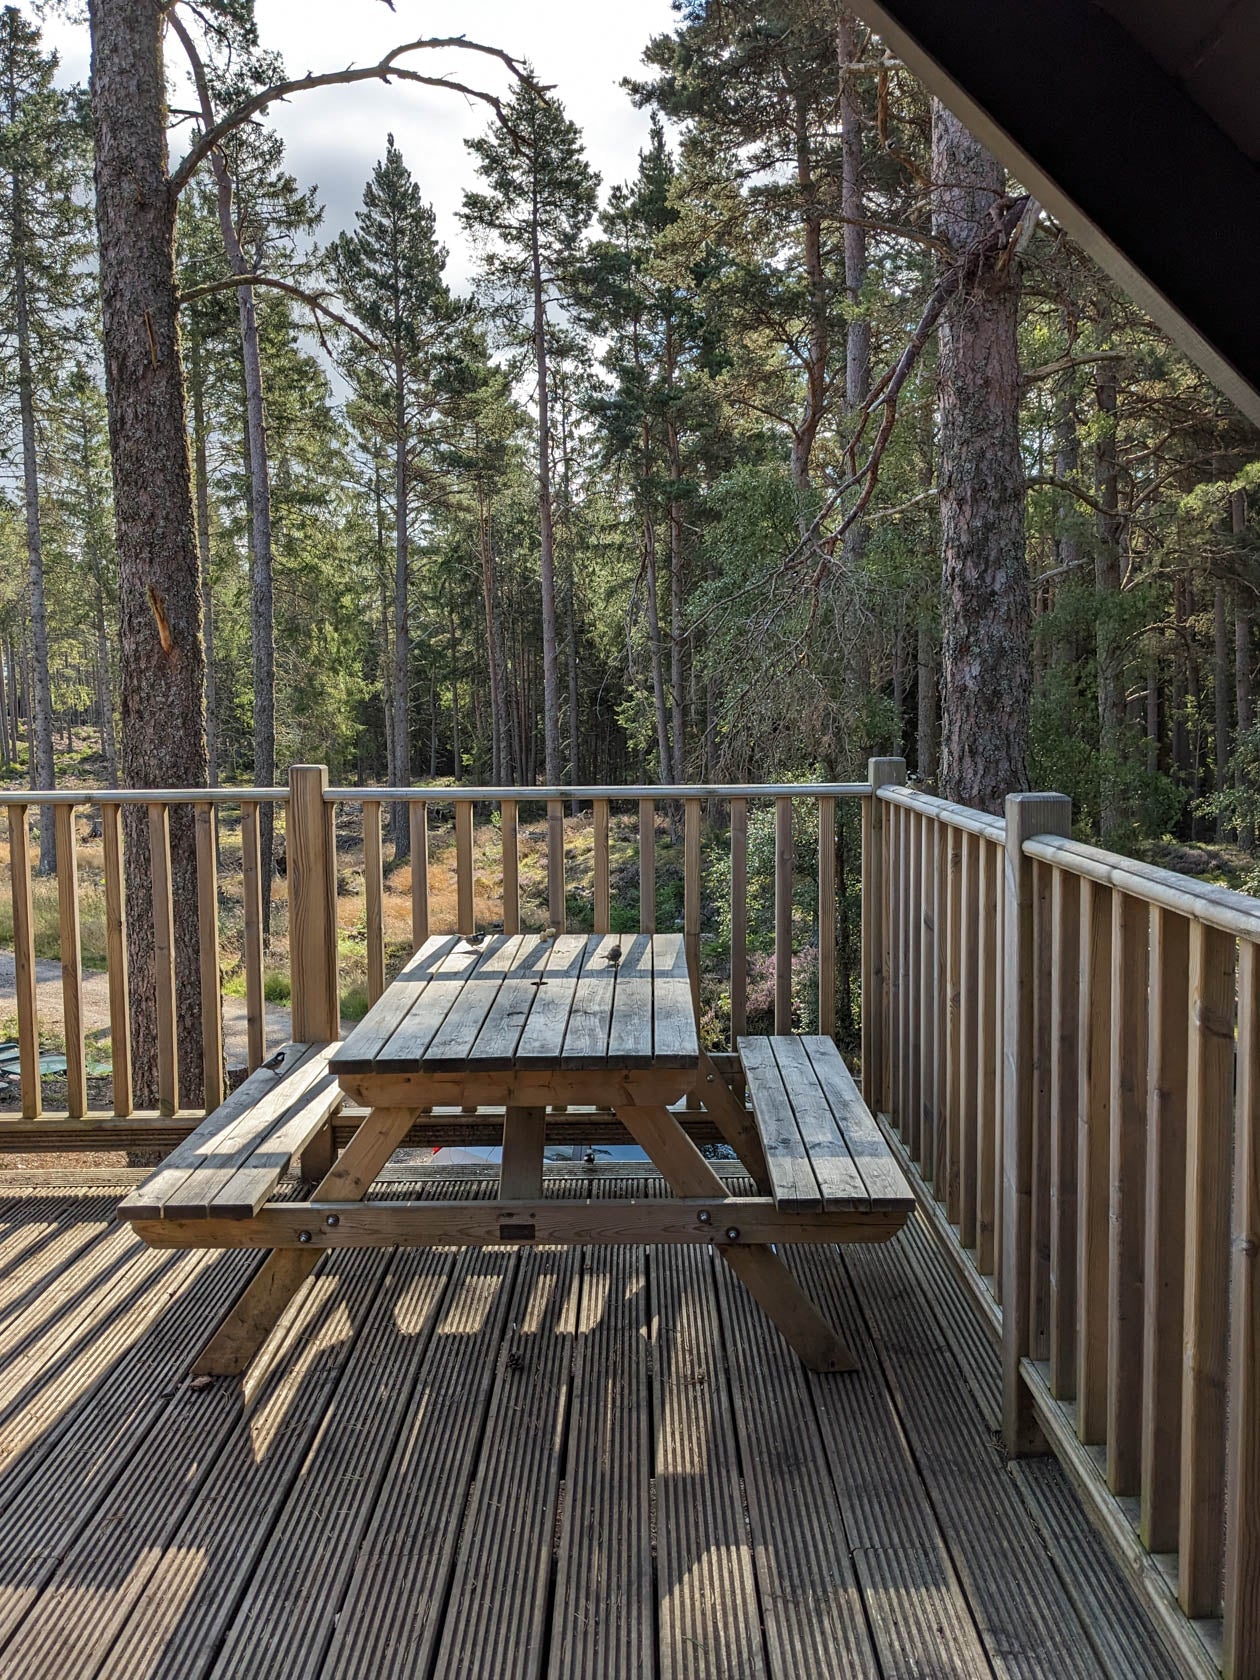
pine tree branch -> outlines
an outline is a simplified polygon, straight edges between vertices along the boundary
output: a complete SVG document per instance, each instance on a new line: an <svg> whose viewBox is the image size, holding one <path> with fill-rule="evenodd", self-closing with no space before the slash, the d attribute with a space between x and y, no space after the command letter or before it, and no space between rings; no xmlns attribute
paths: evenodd
<svg viewBox="0 0 1260 1680"><path fill-rule="evenodd" d="M387 355L383 348L352 321L327 305L321 294L311 293L293 283L256 273L246 273L196 285L176 295L177 307L205 297L244 286L259 286L277 290L293 297L307 305L315 314L324 316L352 334L377 356L383 358Z"/></svg>
<svg viewBox="0 0 1260 1680"><path fill-rule="evenodd" d="M1077 485L1054 475L1046 474L1025 476L1025 489L1040 488L1048 488L1070 494L1096 512L1108 518L1124 518L1122 510L1108 507Z"/></svg>
<svg viewBox="0 0 1260 1680"><path fill-rule="evenodd" d="M399 58L416 51L452 48L476 53L498 60L524 85L542 95L546 90L525 71L521 62L502 49L459 37L423 38L398 45L375 65L300 77L262 89L221 117L190 149L170 178L170 190L176 197L188 183L198 166L228 135L271 105L302 91L372 80L388 81L395 79L456 92L489 105L504 128L512 132L499 97L484 90L441 76L425 76L398 63Z"/></svg>

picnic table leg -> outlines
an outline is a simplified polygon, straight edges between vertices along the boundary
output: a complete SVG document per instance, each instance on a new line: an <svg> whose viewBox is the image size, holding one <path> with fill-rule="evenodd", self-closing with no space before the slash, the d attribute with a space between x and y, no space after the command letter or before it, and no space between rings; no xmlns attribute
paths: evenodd
<svg viewBox="0 0 1260 1680"><path fill-rule="evenodd" d="M823 1372L845 1372L859 1368L847 1346L806 1295L782 1259L770 1245L715 1241L714 1247L808 1369ZM677 1196L729 1199L726 1186L681 1127L669 1109L661 1106L617 1107L618 1116L652 1160Z"/></svg>
<svg viewBox="0 0 1260 1680"><path fill-rule="evenodd" d="M535 1200L542 1195L546 1108L542 1107L506 1106L505 1112L500 1179L500 1198L508 1200Z"/></svg>
<svg viewBox="0 0 1260 1680"><path fill-rule="evenodd" d="M219 1327L193 1366L193 1375L239 1376L247 1369L301 1284L310 1276L322 1256L322 1249L282 1249L273 1251ZM420 1108L379 1108L370 1112L312 1194L312 1201L360 1201L411 1126Z"/></svg>

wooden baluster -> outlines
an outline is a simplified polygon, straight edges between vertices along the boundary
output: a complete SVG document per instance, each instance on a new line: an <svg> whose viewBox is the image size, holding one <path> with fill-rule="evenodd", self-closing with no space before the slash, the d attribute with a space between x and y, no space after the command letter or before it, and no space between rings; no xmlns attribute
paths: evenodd
<svg viewBox="0 0 1260 1680"><path fill-rule="evenodd" d="M1156 907L1150 911L1150 943L1143 1358L1140 1481L1141 1490L1140 1531L1143 1543L1150 1551L1174 1551L1178 1545L1186 1186L1186 1098L1188 1074L1189 970L1190 924L1184 916Z"/></svg>
<svg viewBox="0 0 1260 1680"><path fill-rule="evenodd" d="M918 1024L920 1042L920 1170L927 1181L936 1180L936 1120L938 1024L937 1019L937 895L938 823L934 817L924 817L922 824L922 839L920 857L920 914L921 936L919 978ZM939 1180L934 1188L939 1191Z"/></svg>
<svg viewBox="0 0 1260 1680"><path fill-rule="evenodd" d="M976 1123L976 1264L982 1276L996 1276L996 1196L999 1120L999 1069L1001 1049L1001 1012L998 986L1001 955L998 919L1001 852L989 839L978 840L977 976L976 981L978 1016Z"/></svg>
<svg viewBox="0 0 1260 1680"><path fill-rule="evenodd" d="M428 807L425 801L410 800L408 806L411 870L412 940L413 953L429 938L430 915L428 871Z"/></svg>
<svg viewBox="0 0 1260 1680"><path fill-rule="evenodd" d="M701 800L694 798L684 800L684 938L694 1010L698 1021L700 1009L701 856Z"/></svg>
<svg viewBox="0 0 1260 1680"><path fill-rule="evenodd" d="M101 807L103 846L107 966L109 997L113 1113L129 1117L134 1106L130 1034L130 1010L125 899L123 870L121 806L116 803L104 802ZM221 1038L221 1002L219 1008L220 1042Z"/></svg>
<svg viewBox="0 0 1260 1680"><path fill-rule="evenodd" d="M1110 1079L1111 1167L1108 1341L1107 1480L1113 1492L1124 1497L1139 1492L1142 1395L1142 1369L1147 1030L1147 968L1150 912L1147 904L1124 893L1115 893L1112 905L1112 1026Z"/></svg>
<svg viewBox="0 0 1260 1680"><path fill-rule="evenodd" d="M997 958L995 969L997 1004L997 1050L995 1096L996 1110L993 1180L994 1208L994 1288L998 1304L1002 1302L1004 1223L1003 1203L1004 1193L1005 1111L1006 1073L1004 1042L1007 986L1005 959L1006 943L1007 897L1004 882L1004 845L998 856L997 927Z"/></svg>
<svg viewBox="0 0 1260 1680"><path fill-rule="evenodd" d="M1080 964L1080 881L1066 870L1053 869L1051 895L1050 1150L1049 1362L1052 1389L1057 1398L1069 1400L1075 1395L1078 1236L1077 1227L1077 1123L1080 1082L1078 1065Z"/></svg>
<svg viewBox="0 0 1260 1680"><path fill-rule="evenodd" d="M822 796L818 800L818 1033L834 1037L836 1008L836 802L834 797ZM863 971L865 975L867 941L863 939ZM869 805L870 799L864 801L864 826Z"/></svg>
<svg viewBox="0 0 1260 1680"><path fill-rule="evenodd" d="M792 960L793 817L791 798L780 796L775 800L776 818L774 872L775 936L774 963L775 987L774 1021L776 1034L790 1034L792 1026L791 964Z"/></svg>
<svg viewBox="0 0 1260 1680"><path fill-rule="evenodd" d="M382 809L380 801L364 800L363 807L366 954L367 962L367 992L369 1005L374 1004L384 992L383 867L381 821Z"/></svg>
<svg viewBox="0 0 1260 1680"><path fill-rule="evenodd" d="M731 800L730 814L731 938L731 992L732 1050L737 1038L746 1033L747 953L747 800L735 798Z"/></svg>
<svg viewBox="0 0 1260 1680"><path fill-rule="evenodd" d="M904 782L905 764L901 758L868 760L868 778L873 792L862 804L862 958L861 997L863 1093L868 1106L878 1112L892 1110L890 1055L892 1028L893 923L892 912L893 857L892 828L897 808L878 797L881 787Z"/></svg>
<svg viewBox="0 0 1260 1680"><path fill-rule="evenodd" d="M1230 1210L1228 1193L1233 1162L1231 1118L1235 1059L1235 941L1233 936L1196 922L1190 932L1190 1027L1186 1130L1186 1222L1179 1560L1179 1600L1187 1616L1213 1615L1217 1612L1222 1563L1229 1310Z"/></svg>
<svg viewBox="0 0 1260 1680"><path fill-rule="evenodd" d="M518 846L518 801L504 799L500 804L501 826L503 912L503 930L506 935L520 933L519 859ZM596 900L598 904L598 833L596 843ZM605 833L605 895L607 886L606 831ZM601 931L597 920L596 931Z"/></svg>
<svg viewBox="0 0 1260 1680"><path fill-rule="evenodd" d="M933 856L932 937L933 967L931 978L933 1044L932 1079L933 1149L930 1165L935 1199L944 1206L947 1195L948 1157L948 1132L947 1117L949 1000L947 943L949 844L951 831L945 821L933 821Z"/></svg>
<svg viewBox="0 0 1260 1680"><path fill-rule="evenodd" d="M242 863L242 885L244 924L243 960L246 990L247 1045L247 1068L251 1073L262 1063L266 1054L265 1006L263 972L261 862L258 802L248 801L241 804ZM292 893L292 857L286 863Z"/></svg>
<svg viewBox="0 0 1260 1680"><path fill-rule="evenodd" d="M923 936L922 915L922 861L924 845L924 819L916 812L906 812L909 819L909 838L905 874L905 914L908 933L904 1013L904 1034L906 1082L906 1119L902 1135L912 1162L921 1160L922 1128L922 1078L923 1056L921 1033L921 963Z"/></svg>
<svg viewBox="0 0 1260 1680"><path fill-rule="evenodd" d="M957 1224L960 1219L962 1132L962 931L963 909L963 833L941 824L946 847L945 918L945 957L946 979L945 1026L945 1068L943 1129L945 1141L944 1174L940 1194L944 1199L948 1219Z"/></svg>
<svg viewBox="0 0 1260 1680"><path fill-rule="evenodd" d="M179 1104L179 1084L173 907L168 807L152 803L148 807L148 830L150 850L152 906L154 933L154 964L156 988L156 1017L158 1109L163 1117L176 1114Z"/></svg>
<svg viewBox="0 0 1260 1680"><path fill-rule="evenodd" d="M38 1117L42 1112L42 1085L39 1067L39 1046L36 1000L33 900L30 865L28 806L22 802L8 805L9 846L15 953L15 974L22 1112L25 1118Z"/></svg>
<svg viewBox="0 0 1260 1680"><path fill-rule="evenodd" d="M62 804L54 807L54 823L59 919L59 935L65 1053L67 1065L67 1112L73 1118L81 1118L86 1112L86 1071L83 1021L81 940L78 893L75 811L72 805Z"/></svg>
<svg viewBox="0 0 1260 1680"><path fill-rule="evenodd" d="M1228 1471L1224 1581L1223 1673L1238 1678L1260 1674L1260 946L1244 940L1239 947L1238 1004L1238 1070L1234 1141L1234 1237L1232 1249Z"/></svg>
<svg viewBox="0 0 1260 1680"><path fill-rule="evenodd" d="M655 933L656 905L655 858L655 805L652 799L639 799L640 932Z"/></svg>
<svg viewBox="0 0 1260 1680"><path fill-rule="evenodd" d="M201 986L203 1074L203 1104L207 1113L217 1109L225 1097L225 1080L220 963L215 807L209 801L198 801L195 807L195 834L198 886L199 963Z"/></svg>
<svg viewBox="0 0 1260 1680"><path fill-rule="evenodd" d="M463 935L476 932L475 913L473 847L473 806L471 801L457 800L454 805L454 823L456 847L457 931ZM555 921L554 896L551 914ZM552 808L549 804L549 816Z"/></svg>
<svg viewBox="0 0 1260 1680"><path fill-rule="evenodd" d="M1010 794L1006 800L1005 853L1005 986L1003 1036L1004 1096L1002 1178L1002 1279L1003 1423L1007 1451L1015 1456L1044 1448L1020 1362L1032 1352L1034 1138L1037 1117L1035 940L1036 886L1032 862L1024 854L1024 841L1040 834L1070 835L1071 802L1059 794Z"/></svg>
<svg viewBox="0 0 1260 1680"><path fill-rule="evenodd" d="M1112 892L1110 888L1084 879L1080 884L1077 1139L1077 1271L1076 1424L1079 1439L1088 1446L1106 1441L1108 1316L1112 981Z"/></svg>
<svg viewBox="0 0 1260 1680"><path fill-rule="evenodd" d="M548 848L548 896L551 925L559 932L565 931L566 899L564 805L562 800L548 801L547 810Z"/></svg>
<svg viewBox="0 0 1260 1680"><path fill-rule="evenodd" d="M289 769L288 846L293 1039L297 1042L321 1043L338 1039L340 1030L336 849L333 806L326 798L328 779L325 765L294 765ZM321 1149L314 1147L313 1157L303 1156L303 1176L310 1177L312 1161L318 1162ZM330 1145L330 1134L325 1134L325 1143Z"/></svg>
<svg viewBox="0 0 1260 1680"><path fill-rule="evenodd" d="M979 954L980 936L979 859L984 843L976 834L966 833L961 836L962 850L960 872L958 984L959 989L957 1082L951 1099L957 1104L958 1172L958 1217L960 1240L964 1247L975 1249L977 1238L977 1163L979 1088Z"/></svg>
<svg viewBox="0 0 1260 1680"><path fill-rule="evenodd" d="M900 805L887 805L884 814L884 833L887 844L885 870L887 885L886 899L889 964L887 972L887 1023L884 1038L885 1060L888 1072L886 1097L891 1124L901 1134L904 1114L901 1087L901 1010L903 982L902 965L902 875L904 812Z"/></svg>
<svg viewBox="0 0 1260 1680"><path fill-rule="evenodd" d="M1030 1353L1039 1361L1048 1359L1050 1322L1053 1117L1052 1099L1053 1025L1052 875L1050 866L1037 861L1033 865L1034 916L1033 927L1034 1047L1033 1052L1034 1102L1031 1223L1030 1238L1032 1257L1030 1316Z"/></svg>
<svg viewBox="0 0 1260 1680"><path fill-rule="evenodd" d="M610 901L609 810L609 800L596 798L593 802L593 925L595 934L609 933L611 916Z"/></svg>

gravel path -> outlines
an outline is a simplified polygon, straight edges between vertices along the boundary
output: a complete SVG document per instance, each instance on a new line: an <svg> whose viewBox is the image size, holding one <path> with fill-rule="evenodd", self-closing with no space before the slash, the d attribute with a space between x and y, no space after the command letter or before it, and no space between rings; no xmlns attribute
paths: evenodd
<svg viewBox="0 0 1260 1680"><path fill-rule="evenodd" d="M41 1025L60 1037L63 1029L63 1003L60 965L57 961L37 960L36 971L38 1017ZM88 1035L110 1026L107 976L101 972L84 972L82 984L84 1032ZM245 1066L247 1054L247 1028L245 999L224 995L223 1008L226 1057L229 1066ZM11 951L0 950L0 1017L14 1017L16 1013L15 957ZM291 1021L289 1008L268 1003L265 1007L267 1044L269 1048L277 1047L290 1039Z"/></svg>

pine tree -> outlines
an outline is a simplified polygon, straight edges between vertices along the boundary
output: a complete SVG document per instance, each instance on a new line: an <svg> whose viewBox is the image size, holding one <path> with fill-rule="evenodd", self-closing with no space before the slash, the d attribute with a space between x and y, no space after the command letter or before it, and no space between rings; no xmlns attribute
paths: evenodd
<svg viewBox="0 0 1260 1680"><path fill-rule="evenodd" d="M394 658L392 676L392 783L411 785L410 711L409 706L411 642L409 616L412 457L444 331L452 316L451 300L442 277L447 252L437 241L433 209L426 203L390 134L384 159L378 162L365 189L354 232L344 234L330 246L329 258L340 289L381 349L386 377L357 344L348 359L363 414L373 429L390 437L394 458ZM395 856L402 857L410 850L406 806L396 803L393 809Z"/></svg>
<svg viewBox="0 0 1260 1680"><path fill-rule="evenodd" d="M582 241L595 208L599 178L585 160L580 131L565 114L562 103L520 84L509 101L505 128L467 142L486 190L465 195L461 221L483 246L481 278L487 302L508 343L532 362L536 376L538 494L542 627L545 782L557 786L561 779L559 654L548 367L554 316L576 290Z"/></svg>
<svg viewBox="0 0 1260 1680"><path fill-rule="evenodd" d="M55 786L47 603L41 523L37 408L53 386L86 291L81 267L86 250L87 213L82 202L87 172L86 132L72 98L52 85L58 58L41 50L39 30L10 5L0 15L0 266L5 278L0 334L17 381L32 636L33 768L37 787ZM55 866L51 809L41 812L39 869L46 874Z"/></svg>

